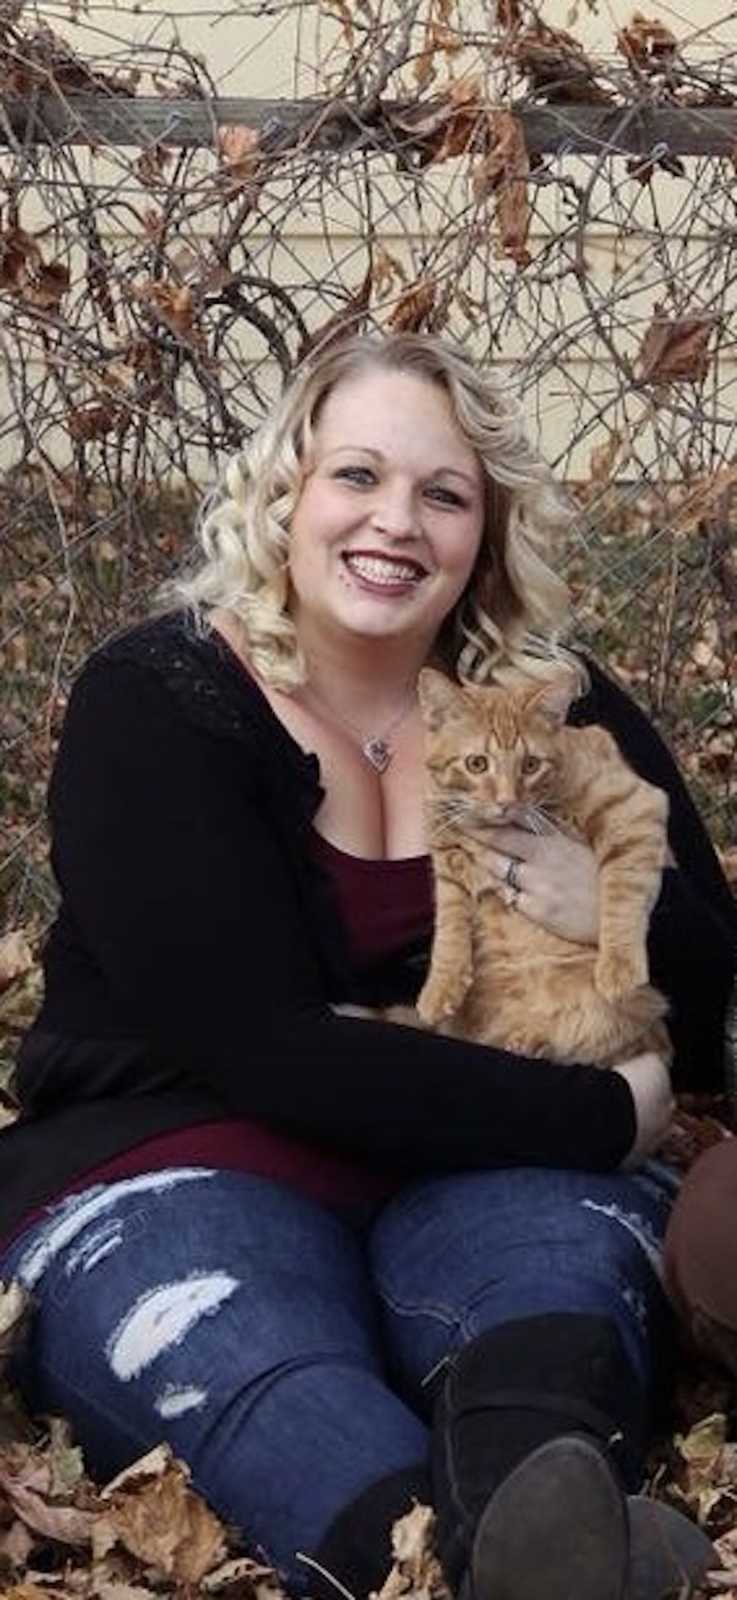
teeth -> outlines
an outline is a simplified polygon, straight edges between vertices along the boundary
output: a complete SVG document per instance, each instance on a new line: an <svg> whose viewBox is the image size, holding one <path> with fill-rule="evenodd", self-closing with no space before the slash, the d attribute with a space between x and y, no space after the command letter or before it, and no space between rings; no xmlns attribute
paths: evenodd
<svg viewBox="0 0 737 1600"><path fill-rule="evenodd" d="M345 557L346 563L351 570L373 582L380 583L390 583L400 581L416 581L422 576L420 569L413 564L386 559L358 555Z"/></svg>

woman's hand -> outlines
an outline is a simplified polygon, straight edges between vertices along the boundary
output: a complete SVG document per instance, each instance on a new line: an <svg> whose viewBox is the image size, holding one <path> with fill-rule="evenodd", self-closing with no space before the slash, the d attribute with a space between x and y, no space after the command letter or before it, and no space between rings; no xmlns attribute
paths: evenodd
<svg viewBox="0 0 737 1600"><path fill-rule="evenodd" d="M622 1165L622 1170L633 1170L661 1145L670 1129L676 1107L669 1074L662 1058L653 1052L646 1052L612 1069L627 1080L633 1097L637 1121L635 1140Z"/></svg>
<svg viewBox="0 0 737 1600"><path fill-rule="evenodd" d="M488 845L488 881L477 882L477 891L489 886L518 911L564 938L576 943L597 945L599 930L599 899L598 866L593 851L586 843L571 838L556 829L538 835L516 826L501 826L484 833L484 843Z"/></svg>

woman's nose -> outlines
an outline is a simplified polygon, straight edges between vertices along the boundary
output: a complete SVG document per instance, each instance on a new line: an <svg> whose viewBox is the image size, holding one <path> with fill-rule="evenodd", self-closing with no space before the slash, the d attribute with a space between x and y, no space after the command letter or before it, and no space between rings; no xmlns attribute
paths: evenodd
<svg viewBox="0 0 737 1600"><path fill-rule="evenodd" d="M398 538L411 537L415 531L415 519L412 493L399 490L387 490L380 494L374 507L372 519L376 527L391 537Z"/></svg>

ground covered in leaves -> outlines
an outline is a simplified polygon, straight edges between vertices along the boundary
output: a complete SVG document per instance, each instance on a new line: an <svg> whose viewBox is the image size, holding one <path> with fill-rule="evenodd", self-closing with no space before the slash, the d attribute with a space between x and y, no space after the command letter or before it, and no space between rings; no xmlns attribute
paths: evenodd
<svg viewBox="0 0 737 1600"><path fill-rule="evenodd" d="M45 1419L31 1425L6 1387L0 1403L0 1503L0 1592L14 1600L207 1600L288 1600L278 1575L246 1549L238 1532L225 1526L190 1486L187 1468L161 1443L106 1485L95 1484L85 1472L82 1456L63 1419ZM653 1452L650 1491L693 1515L713 1537L723 1566L708 1578L700 1595L737 1600L737 1442L732 1438L737 1388L713 1369L684 1365L676 1400L676 1431ZM416 1506L393 1530L394 1561L378 1600L450 1600L433 1548L433 1513L428 1506ZM24 1292L15 1284L0 1288L0 1364L5 1365L32 1312Z"/></svg>
<svg viewBox="0 0 737 1600"><path fill-rule="evenodd" d="M228 1600L288 1600L279 1577L244 1544L241 1533L225 1526L189 1485L188 1471L162 1443L106 1486L93 1483L64 1419L28 1419L3 1377L12 1350L25 1333L33 1308L18 1284L0 1285L0 1592L11 1600ZM700 1595L737 1600L737 1381L683 1352L670 1432L656 1444L650 1463L648 1491L693 1515L715 1540L723 1568L710 1576ZM22 933L0 938L0 1063L6 1063L0 1085L0 1126L16 1116L8 1072L15 1046L37 1007L41 987L40 970ZM379 1600L450 1600L432 1546L433 1515L430 1507L417 1507L393 1529L394 1561ZM730 1134L722 1103L681 1104L669 1157L686 1169L704 1147Z"/></svg>

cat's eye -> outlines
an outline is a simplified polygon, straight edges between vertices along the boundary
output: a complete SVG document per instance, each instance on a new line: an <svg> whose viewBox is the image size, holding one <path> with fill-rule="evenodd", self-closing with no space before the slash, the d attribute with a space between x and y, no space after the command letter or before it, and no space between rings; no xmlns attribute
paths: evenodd
<svg viewBox="0 0 737 1600"><path fill-rule="evenodd" d="M524 775L532 775L540 770L543 764L542 759L534 755L526 755L522 762L522 770Z"/></svg>
<svg viewBox="0 0 737 1600"><path fill-rule="evenodd" d="M466 757L465 764L468 771L475 774L485 773L488 769L488 759L485 755L479 754L473 754Z"/></svg>

